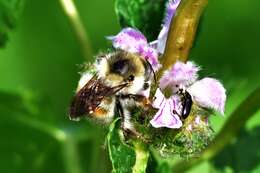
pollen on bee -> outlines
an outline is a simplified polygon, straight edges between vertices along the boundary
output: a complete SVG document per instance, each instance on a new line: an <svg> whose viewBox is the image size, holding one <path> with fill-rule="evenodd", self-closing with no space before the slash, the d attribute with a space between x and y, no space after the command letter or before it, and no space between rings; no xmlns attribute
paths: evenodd
<svg viewBox="0 0 260 173"><path fill-rule="evenodd" d="M102 117L106 116L108 112L108 111L102 108L96 108L94 112L94 116L102 118L100 117Z"/></svg>
<svg viewBox="0 0 260 173"><path fill-rule="evenodd" d="M143 101L145 105L151 105L151 101L149 99L145 98Z"/></svg>

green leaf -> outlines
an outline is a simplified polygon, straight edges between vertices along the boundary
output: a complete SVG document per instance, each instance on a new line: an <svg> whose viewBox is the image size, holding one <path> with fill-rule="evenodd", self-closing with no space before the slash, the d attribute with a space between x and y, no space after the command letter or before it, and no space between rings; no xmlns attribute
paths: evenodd
<svg viewBox="0 0 260 173"><path fill-rule="evenodd" d="M1 137L0 150L1 169L5 172L37 172L64 171L62 164L62 158L57 155L56 151L59 147L59 143L52 137L54 136L49 135L52 130L51 126L45 126L43 122L36 120L31 109L26 105L31 105L30 100L26 96L19 93L12 93L0 91L0 96L0 133ZM51 159L51 163L47 161ZM26 164L30 162L30 165Z"/></svg>
<svg viewBox="0 0 260 173"><path fill-rule="evenodd" d="M116 14L117 14L121 27L133 27L138 29L146 36L149 41L152 41L156 39L160 31L163 18L164 14L166 0L116 0L115 3Z"/></svg>
<svg viewBox="0 0 260 173"><path fill-rule="evenodd" d="M119 119L116 119L110 126L109 132L107 136L107 140L110 158L111 162L112 162L113 170L112 172L117 173L126 173L130 172L137 173L145 173L146 171L147 166L149 157L149 152L147 146L142 142L137 139L132 139L127 143L130 144L130 143L134 146L132 147L129 146L123 142L120 136L122 132L120 128L120 123Z"/></svg>
<svg viewBox="0 0 260 173"><path fill-rule="evenodd" d="M122 142L120 138L120 134L118 133L122 132L119 130L120 125L120 121L118 119L114 121L110 126L109 132L107 136L108 147L109 151L110 159L112 163L113 170L111 171L114 173L131 173L132 171L132 169L135 163L135 153L133 149Z"/></svg>
<svg viewBox="0 0 260 173"><path fill-rule="evenodd" d="M4 46L6 42L8 39L9 32L15 27L17 18L18 18L22 4L22 0L0 0L0 47Z"/></svg>
<svg viewBox="0 0 260 173"><path fill-rule="evenodd" d="M34 98L30 92L5 92L0 90L0 133L1 137L0 150L1 153L0 158L2 165L1 169L5 172L65 172L72 173L93 172L96 170L105 170L102 166L97 167L98 163L96 162L97 158L88 157L88 153L99 154L100 146L102 141L96 139L102 138L99 129L85 122L78 123L76 124L70 121L70 125L65 128L48 117L55 116L54 114L47 115L46 108L43 102L35 102L40 99ZM94 147L86 147L86 145L91 145ZM66 115L62 115L64 120Z"/></svg>
<svg viewBox="0 0 260 173"><path fill-rule="evenodd" d="M228 164L229 169L233 170L233 172L250 172L254 171L259 172L259 164L260 156L258 151L260 144L260 127L258 126L251 130L242 129L239 134L239 135L235 141L231 144L226 146L223 150L214 157L211 161L215 169L219 170L219 172L225 172L225 170Z"/></svg>

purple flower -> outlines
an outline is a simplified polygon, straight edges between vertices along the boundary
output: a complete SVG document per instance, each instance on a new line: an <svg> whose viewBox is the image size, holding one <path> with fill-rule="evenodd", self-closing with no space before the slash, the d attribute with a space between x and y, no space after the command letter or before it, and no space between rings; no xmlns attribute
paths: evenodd
<svg viewBox="0 0 260 173"><path fill-rule="evenodd" d="M139 49L137 53L138 53L147 59L152 66L154 71L157 71L161 66L161 65L158 60L158 54L156 50L156 49L153 48L147 45L148 46L140 46Z"/></svg>
<svg viewBox="0 0 260 173"><path fill-rule="evenodd" d="M197 81L198 76L197 72L201 69L192 62L188 61L187 63L177 62L174 65L171 69L165 72L160 81L160 88L164 89L168 87L172 89L173 94L177 92L179 88L183 88L187 90L191 95L194 102L196 102L199 106L209 108L219 112L223 114L224 112L224 108L226 97L225 89L221 83L217 80L212 78L204 78Z"/></svg>
<svg viewBox="0 0 260 173"><path fill-rule="evenodd" d="M181 0L169 0L169 1L166 7L166 13L163 24L162 29L159 34L158 39L155 43L157 44L157 48L158 52L162 54L164 51L167 39L169 29L171 21L176 12L177 7L178 7Z"/></svg>
<svg viewBox="0 0 260 173"><path fill-rule="evenodd" d="M200 80L197 80L198 76L199 67L192 62L188 61L187 63L177 62L170 70L166 71L160 81L160 88L164 89L168 88L172 89L173 94L168 100L158 88L155 95L155 99L153 103L154 107L159 109L156 114L150 122L153 127L157 128L161 127L174 128L179 128L183 125L178 115L180 115L182 107L180 97L176 92L181 88L187 90L190 94L194 103L201 107L212 109L221 113L224 114L224 110L226 98L225 88L223 86L218 80L211 78L204 78ZM199 123L200 119L201 118L197 117L194 123Z"/></svg>
<svg viewBox="0 0 260 173"><path fill-rule="evenodd" d="M197 80L198 76L197 72L201 69L192 62L190 61L186 62L188 63L184 63L177 61L174 65L170 70L166 71L160 80L160 88L162 89L166 89L164 88L169 87L171 88L173 93L175 93L179 90L180 86L181 88L186 87L193 83Z"/></svg>
<svg viewBox="0 0 260 173"><path fill-rule="evenodd" d="M115 36L106 37L111 40L112 40L113 47L127 51L127 52L136 53L142 56L148 60L156 72L160 67L160 65L158 61L158 55L157 50L149 45L145 36L139 31L135 29L131 28L125 28L121 30L122 31Z"/></svg>
<svg viewBox="0 0 260 173"><path fill-rule="evenodd" d="M226 98L226 93L225 89L221 83L217 80L212 78L204 78L198 81L197 81L189 87L188 86L187 90L192 96L193 101L195 102L202 107L204 107L209 108L221 113L222 114L224 114L224 110Z"/></svg>
<svg viewBox="0 0 260 173"><path fill-rule="evenodd" d="M157 128L164 127L171 128L175 128L173 129L179 128L182 126L182 122L178 116L179 112L176 111L178 111L180 106L179 103L180 103L179 98L178 96L174 95L171 97L167 99L164 96L160 89L157 89L155 96L155 99L153 103L153 107L158 108L159 110L150 122L151 123L153 127Z"/></svg>
<svg viewBox="0 0 260 173"><path fill-rule="evenodd" d="M106 37L111 40L112 40L113 47L117 48L134 53L138 53L138 52L140 48L146 46L148 44L147 40L143 34L139 31L132 28L125 28L121 30L122 31L115 36Z"/></svg>

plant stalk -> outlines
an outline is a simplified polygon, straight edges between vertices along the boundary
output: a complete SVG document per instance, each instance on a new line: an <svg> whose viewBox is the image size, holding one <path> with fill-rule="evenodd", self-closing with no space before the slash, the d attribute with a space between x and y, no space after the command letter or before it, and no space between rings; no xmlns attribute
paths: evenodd
<svg viewBox="0 0 260 173"><path fill-rule="evenodd" d="M82 22L76 7L74 1L72 0L59 0L60 3L65 14L69 21L71 26L75 33L77 39L81 48L82 53L84 57L86 60L90 60L93 54L92 53L92 47L90 43L89 38Z"/></svg>
<svg viewBox="0 0 260 173"><path fill-rule="evenodd" d="M61 143L62 147L64 163L66 170L67 173L81 173L84 171L81 169L80 162L79 158L80 159L77 146L77 143L75 139L71 137L67 137L66 140Z"/></svg>
<svg viewBox="0 0 260 173"><path fill-rule="evenodd" d="M162 67L159 71L157 77L159 80L163 73L163 72L171 68L172 66L177 60L185 62L187 61L190 50L192 47L197 29L199 21L204 10L207 5L208 0L182 0L180 4L172 21L170 27L166 44L165 51L161 58Z"/></svg>
<svg viewBox="0 0 260 173"><path fill-rule="evenodd" d="M136 159L135 164L133 168L133 173L146 173L146 169L148 161L149 156L149 152L146 146L142 143L138 141L137 140L134 144L134 147L136 155Z"/></svg>

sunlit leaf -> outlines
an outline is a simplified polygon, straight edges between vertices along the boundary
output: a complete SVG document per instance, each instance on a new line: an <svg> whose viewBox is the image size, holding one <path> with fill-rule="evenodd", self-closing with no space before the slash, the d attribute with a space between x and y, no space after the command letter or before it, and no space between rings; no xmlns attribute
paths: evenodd
<svg viewBox="0 0 260 173"><path fill-rule="evenodd" d="M152 41L156 39L158 35L161 28L162 19L163 19L166 0L116 0L115 6L117 15L120 23L121 27L127 27L127 26L136 28L140 30L148 39L150 41Z"/></svg>
<svg viewBox="0 0 260 173"><path fill-rule="evenodd" d="M135 153L133 149L123 143L122 142L119 135L119 131L120 121L116 120L115 120L113 124L110 125L110 129L108 134L107 139L110 157L112 163L113 171L111 172L116 173L131 173L132 171L132 167L134 166L135 160Z"/></svg>

